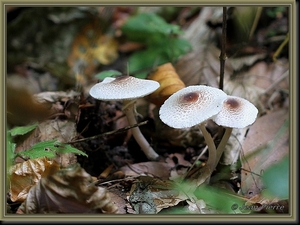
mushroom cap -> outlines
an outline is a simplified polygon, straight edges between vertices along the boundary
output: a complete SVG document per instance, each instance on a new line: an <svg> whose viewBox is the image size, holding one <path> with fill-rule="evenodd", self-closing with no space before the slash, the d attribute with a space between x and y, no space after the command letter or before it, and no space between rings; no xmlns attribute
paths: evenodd
<svg viewBox="0 0 300 225"><path fill-rule="evenodd" d="M201 123L215 115L220 112L224 101L227 99L227 94L220 89L203 85L195 85L186 87L176 92L169 97L160 108L159 113L160 119L166 124L171 127L176 128L188 128Z"/></svg>
<svg viewBox="0 0 300 225"><path fill-rule="evenodd" d="M138 98L143 97L153 92L159 88L160 84L155 81L136 78L131 76L119 76L121 77L114 78L110 77L106 77L102 82L96 84L91 88L89 92L92 97L96 99L103 100L129 100Z"/></svg>
<svg viewBox="0 0 300 225"><path fill-rule="evenodd" d="M234 96L228 96L228 97L224 102L221 111L215 116L212 119L215 123L221 126L233 128L243 128L254 123L256 119L258 114L258 110L252 103L245 99L240 97Z"/></svg>

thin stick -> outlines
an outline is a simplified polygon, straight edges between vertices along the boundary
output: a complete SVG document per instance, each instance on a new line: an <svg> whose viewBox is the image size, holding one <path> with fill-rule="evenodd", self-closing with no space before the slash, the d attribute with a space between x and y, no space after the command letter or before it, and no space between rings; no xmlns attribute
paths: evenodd
<svg viewBox="0 0 300 225"><path fill-rule="evenodd" d="M285 46L286 46L289 41L289 32L288 32L285 39L280 45L274 54L272 58L275 63L277 60L277 58L282 51Z"/></svg>
<svg viewBox="0 0 300 225"><path fill-rule="evenodd" d="M208 148L208 146L206 146L201 153L202 154L199 154L195 161L193 163L185 173L182 177L182 181L184 181L185 178L189 175L190 175L191 170L193 169L195 165L202 156L203 155L205 154Z"/></svg>
<svg viewBox="0 0 300 225"><path fill-rule="evenodd" d="M261 16L262 11L262 7L258 7L256 13L252 26L250 32L249 36L249 40L251 39L252 35L253 35L255 30L257 27L257 25Z"/></svg>
<svg viewBox="0 0 300 225"><path fill-rule="evenodd" d="M226 51L226 39L227 21L227 7L223 7L223 16L222 33L221 49L220 58L219 56L220 62L220 76L219 85L219 89L223 90L224 82L224 78L225 62L226 58L227 60Z"/></svg>
<svg viewBox="0 0 300 225"><path fill-rule="evenodd" d="M66 142L65 144L70 144L86 141L96 139L100 137L106 136L119 133L124 132L135 127L137 127L145 124L149 121L143 121L145 122L141 122L133 125L127 126L123 128L118 129L118 130L111 131L94 136L86 138L84 138L73 141Z"/></svg>

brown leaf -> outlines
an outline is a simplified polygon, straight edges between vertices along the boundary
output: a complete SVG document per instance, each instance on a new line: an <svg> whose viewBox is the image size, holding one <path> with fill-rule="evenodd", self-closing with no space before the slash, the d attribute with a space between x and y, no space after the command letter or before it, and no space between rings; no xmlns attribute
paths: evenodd
<svg viewBox="0 0 300 225"><path fill-rule="evenodd" d="M257 63L250 68L249 73L250 74L256 78L252 81L254 81L253 83L259 87L265 90L266 90L276 82L285 72L289 70L289 66L290 66L289 62L283 59L282 59L275 63L267 63L263 61ZM276 89L288 89L289 87L289 76L288 76L283 80L280 81L282 82L278 82L276 86Z"/></svg>
<svg viewBox="0 0 300 225"><path fill-rule="evenodd" d="M146 97L148 100L158 106L161 106L168 97L177 91L185 87L184 83L180 78L175 69L171 63L165 63L165 64L158 66L148 77L148 79L156 81L160 83L160 87L155 91Z"/></svg>
<svg viewBox="0 0 300 225"><path fill-rule="evenodd" d="M30 160L21 163L16 164L9 169L11 174L10 179L10 190L9 190L12 202L20 201L20 202L25 200L27 196L28 192L32 186L39 182L40 179L54 173L59 169L59 165L55 161L44 158L40 158L36 159Z"/></svg>
<svg viewBox="0 0 300 225"><path fill-rule="evenodd" d="M284 109L273 112L271 112L257 119L255 123L251 126L242 146L243 151L241 155L242 170L241 173L241 192L248 197L252 197L254 195L259 194L263 188L260 173L273 164L279 161L288 154L289 148L289 134L288 129L284 129L284 133L278 133L280 128L284 127L286 121L289 115L287 110Z"/></svg>
<svg viewBox="0 0 300 225"><path fill-rule="evenodd" d="M54 174L41 179L38 184L32 187L29 192L26 201L23 202L17 211L17 214L58 213L103 213L112 214L117 213L118 209L112 201L106 189L95 186L92 182L92 178L85 170L81 168L79 164L75 164L75 165L58 171Z"/></svg>
<svg viewBox="0 0 300 225"><path fill-rule="evenodd" d="M140 43L132 42L128 41L119 46L118 50L121 52L126 52L124 53L132 52L136 51L144 47L144 45Z"/></svg>
<svg viewBox="0 0 300 225"><path fill-rule="evenodd" d="M72 90L67 92L63 91L59 91L53 92L49 91L45 92L41 92L34 95L34 96L37 100L38 101L42 103L48 104L53 116L58 117L58 115L64 116L68 118L68 119L75 120L78 113L80 93Z"/></svg>
<svg viewBox="0 0 300 225"><path fill-rule="evenodd" d="M155 175L153 176L159 177L162 179L168 179L170 174L170 170L171 168L168 163L162 162L156 162L152 161L154 162L146 162L138 163L121 167L121 169L120 170L125 173L125 176L138 176L142 174Z"/></svg>
<svg viewBox="0 0 300 225"><path fill-rule="evenodd" d="M132 186L129 195L129 201L133 207L137 214L155 214L161 211L162 209L171 207L177 205L178 203L187 199L186 195L175 189L175 182L168 180L164 180L147 176L140 176L136 178L136 182Z"/></svg>
<svg viewBox="0 0 300 225"><path fill-rule="evenodd" d="M174 66L178 74L186 86L202 84L206 84L213 87L218 87L218 80L220 68L220 59L219 61L220 50L212 44L208 44L203 46L196 51L191 52L181 57ZM231 74L233 69L226 67L225 70L225 74Z"/></svg>
<svg viewBox="0 0 300 225"><path fill-rule="evenodd" d="M25 88L15 87L11 85L7 85L7 120L9 124L14 125L26 125L30 123L35 121L44 120L50 115L48 106L44 104L40 103L34 99L33 95Z"/></svg>
<svg viewBox="0 0 300 225"><path fill-rule="evenodd" d="M69 141L77 135L76 129L75 122L70 121L66 120L46 120L38 125L38 127L24 140L17 142L17 146L15 152L17 153L28 149L37 143L44 141L57 139L57 141L61 142L65 142ZM66 153L59 155L55 158L56 162L60 164L61 166L65 167L76 162L76 157L74 153ZM19 158L17 158L15 162L23 162Z"/></svg>

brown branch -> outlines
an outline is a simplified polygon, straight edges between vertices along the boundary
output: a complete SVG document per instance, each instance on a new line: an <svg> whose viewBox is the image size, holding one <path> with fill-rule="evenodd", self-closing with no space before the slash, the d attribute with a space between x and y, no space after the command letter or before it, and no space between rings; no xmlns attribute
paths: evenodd
<svg viewBox="0 0 300 225"><path fill-rule="evenodd" d="M219 56L220 62L220 76L219 85L219 89L223 90L224 82L224 78L225 60L227 59L226 52L226 39L227 21L227 7L223 7L223 16L222 33L221 49L220 58Z"/></svg>
<svg viewBox="0 0 300 225"><path fill-rule="evenodd" d="M111 131L94 136L86 138L84 138L72 141L67 142L64 144L70 144L86 141L96 139L100 137L106 136L119 133L124 132L135 127L137 127L145 124L149 121L143 121L145 122L141 122L131 126L127 126L123 128L121 128L117 130Z"/></svg>

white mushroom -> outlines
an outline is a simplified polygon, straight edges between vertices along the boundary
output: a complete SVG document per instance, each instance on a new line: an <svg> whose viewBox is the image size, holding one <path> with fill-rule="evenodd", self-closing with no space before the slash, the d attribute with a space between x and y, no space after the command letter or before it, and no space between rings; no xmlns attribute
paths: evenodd
<svg viewBox="0 0 300 225"><path fill-rule="evenodd" d="M110 100L123 100L123 110L127 117L129 125L135 125L137 122L135 116L136 111L135 100L139 98L143 97L155 91L160 86L158 82L150 80L141 79L130 76L121 76L116 78L109 77L105 78L102 82L95 84L89 91L90 95L96 99L109 101ZM149 160L156 160L159 156L153 149L143 135L138 126L131 129L134 137L137 142Z"/></svg>
<svg viewBox="0 0 300 225"><path fill-rule="evenodd" d="M217 154L215 166L217 165L223 153L226 144L231 134L233 128L244 128L254 123L256 119L258 114L258 110L252 103L245 99L240 97L234 96L229 96L224 102L221 111L215 116L212 119L215 123L221 126L225 127L225 132L219 145L217 149Z"/></svg>
<svg viewBox="0 0 300 225"><path fill-rule="evenodd" d="M207 162L208 169L210 168L209 172L211 173L213 168L215 164L216 156L216 148L213 140L211 136L206 129L205 122L220 112L224 101L227 99L227 94L220 89L203 85L196 85L192 86L189 86L178 91L169 97L160 108L159 113L160 119L166 124L171 127L176 128L188 128L198 124L202 132L205 140L207 144L209 152L209 158Z"/></svg>

